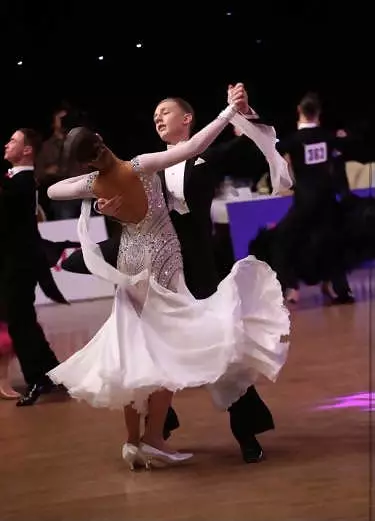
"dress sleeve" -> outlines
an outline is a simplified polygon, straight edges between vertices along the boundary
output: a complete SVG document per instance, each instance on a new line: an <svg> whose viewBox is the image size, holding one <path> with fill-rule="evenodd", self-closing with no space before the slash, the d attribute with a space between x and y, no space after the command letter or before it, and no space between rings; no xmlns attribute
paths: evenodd
<svg viewBox="0 0 375 521"><path fill-rule="evenodd" d="M63 200L80 199L93 198L95 197L92 191L93 183L99 172L93 172L88 174L82 175L76 177L65 179L54 184L49 187L47 193L49 198L55 200Z"/></svg>
<svg viewBox="0 0 375 521"><path fill-rule="evenodd" d="M194 157L204 152L208 146L212 143L227 125L231 119L237 112L234 106L229 106L218 115L216 119L211 122L187 141L167 150L162 152L143 154L132 159L131 163L136 171L151 174L167 168L176 164Z"/></svg>

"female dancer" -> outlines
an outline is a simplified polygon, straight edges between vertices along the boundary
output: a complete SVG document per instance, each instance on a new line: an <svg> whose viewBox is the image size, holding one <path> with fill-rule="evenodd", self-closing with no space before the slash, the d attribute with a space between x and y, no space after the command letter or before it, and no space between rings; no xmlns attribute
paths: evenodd
<svg viewBox="0 0 375 521"><path fill-rule="evenodd" d="M65 386L73 397L85 400L95 407L124 408L129 441L123 446L123 456L132 469L136 462L149 464L156 460L172 463L190 458L191 454L172 452L165 444L163 437L164 420L174 392L189 387L195 387L217 382L225 374L234 373L236 367L247 368L249 376L248 388L261 373L274 382L286 360L289 345L280 338L289 334L289 315L283 304L282 291L274 273L267 265L251 257L239 261L211 298L196 301L185 285L180 246L168 212L157 171L198 155L208 147L236 114L235 106L228 106L217 118L186 142L164 152L140 155L130 161L121 161L106 147L99 136L84 128L73 129L69 134L65 146L66 160L73 158L81 163L89 163L98 170L90 174L64 180L50 187L47 194L54 199L84 198L78 230L86 266L96 275L112 282L117 286L111 315L105 324L87 345L48 374L52 380ZM88 229L92 198L110 198L123 193L123 205L117 216L124 224L116 269L106 263L97 245L90 240ZM142 439L140 432L140 414L147 411L148 420Z"/></svg>

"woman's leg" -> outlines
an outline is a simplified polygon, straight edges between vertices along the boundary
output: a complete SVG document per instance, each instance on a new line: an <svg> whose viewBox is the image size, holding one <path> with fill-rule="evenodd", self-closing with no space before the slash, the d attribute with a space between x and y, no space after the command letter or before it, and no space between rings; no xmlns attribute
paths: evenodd
<svg viewBox="0 0 375 521"><path fill-rule="evenodd" d="M147 444L162 451L167 451L163 435L164 427L168 409L172 400L173 393L167 390L161 390L156 392L151 395L149 400L148 419L142 441Z"/></svg>
<svg viewBox="0 0 375 521"><path fill-rule="evenodd" d="M134 409L132 405L129 405L124 408L124 412L125 422L128 434L128 443L133 445L138 446L140 441L140 414Z"/></svg>
<svg viewBox="0 0 375 521"><path fill-rule="evenodd" d="M12 353L8 353L0 355L0 398L9 399L16 399L20 397L20 394L13 389L9 380L9 367L13 356Z"/></svg>

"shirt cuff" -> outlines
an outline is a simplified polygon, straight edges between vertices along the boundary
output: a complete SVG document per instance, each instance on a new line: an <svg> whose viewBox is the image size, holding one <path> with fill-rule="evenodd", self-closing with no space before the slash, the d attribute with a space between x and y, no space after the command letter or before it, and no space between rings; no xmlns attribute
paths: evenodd
<svg viewBox="0 0 375 521"><path fill-rule="evenodd" d="M255 112L255 110L250 107L249 108L247 112L248 113L240 113L247 119L259 119L259 115Z"/></svg>
<svg viewBox="0 0 375 521"><path fill-rule="evenodd" d="M95 212L101 215L103 215L98 208L98 200L96 200L93 205L93 208Z"/></svg>

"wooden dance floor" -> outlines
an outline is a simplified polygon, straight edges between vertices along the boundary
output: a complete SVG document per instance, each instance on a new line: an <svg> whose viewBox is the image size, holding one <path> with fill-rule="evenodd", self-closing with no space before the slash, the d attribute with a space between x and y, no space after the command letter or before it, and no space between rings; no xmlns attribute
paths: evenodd
<svg viewBox="0 0 375 521"><path fill-rule="evenodd" d="M93 409L58 394L52 395L30 408L16 408L14 402L0 401L0 521L247 521L345 521L370 519L370 414L364 394L369 392L370 311L369 280L365 275L353 286L359 302L351 306L331 307L322 305L318 289L313 288L303 295L303 301L292 310L293 331L290 358L277 384L259 383L259 391L272 409L276 423L276 431L259 436L267 457L263 463L248 465L243 463L228 426L228 414L215 411L207 393L202 389L180 393L174 400L182 425L170 442L175 448L195 452L195 458L181 467L131 473L121 461L120 454L125 435L121 413ZM101 325L109 313L111 301L78 302L70 306L47 306L39 309L40 319L61 360L81 346ZM14 378L19 381L19 374L15 366Z"/></svg>

